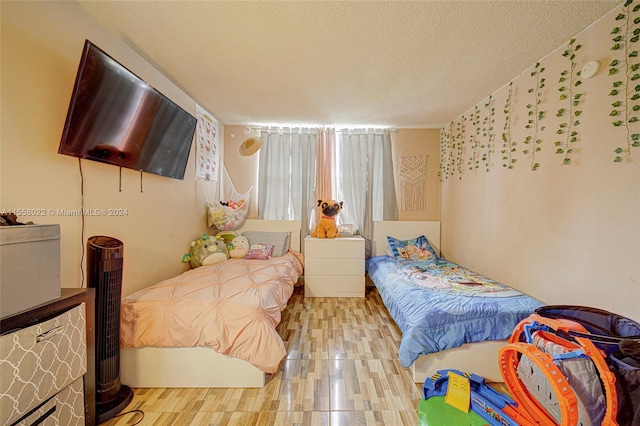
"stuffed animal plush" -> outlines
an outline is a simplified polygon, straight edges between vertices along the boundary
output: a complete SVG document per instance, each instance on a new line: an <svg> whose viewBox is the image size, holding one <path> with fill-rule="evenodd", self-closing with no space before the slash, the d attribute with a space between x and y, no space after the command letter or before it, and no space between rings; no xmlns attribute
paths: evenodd
<svg viewBox="0 0 640 426"><path fill-rule="evenodd" d="M228 259L229 255L226 243L221 239L203 234L203 237L191 243L191 248L189 253L184 255L182 259L183 263L189 263L194 268L206 265L210 265L221 262Z"/></svg>
<svg viewBox="0 0 640 426"><path fill-rule="evenodd" d="M311 237L324 238L331 238L340 237L336 223L336 217L343 205L343 202L338 202L334 200L318 200L318 207L320 208L322 215L313 232L310 233Z"/></svg>
<svg viewBox="0 0 640 426"><path fill-rule="evenodd" d="M218 239L222 239L225 243L227 246L228 250L231 250L231 244L233 239L239 235L237 232L233 231L221 231L217 233L215 237Z"/></svg>
<svg viewBox="0 0 640 426"><path fill-rule="evenodd" d="M239 259L243 258L248 254L249 250L249 241L246 237L242 236L236 236L230 243L231 249L230 247L229 253L230 257L234 259Z"/></svg>

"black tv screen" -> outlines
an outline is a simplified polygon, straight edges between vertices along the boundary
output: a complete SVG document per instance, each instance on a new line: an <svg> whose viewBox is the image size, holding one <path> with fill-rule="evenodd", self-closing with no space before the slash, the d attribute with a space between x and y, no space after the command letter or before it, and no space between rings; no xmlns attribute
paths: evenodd
<svg viewBox="0 0 640 426"><path fill-rule="evenodd" d="M183 179L191 147L196 124L194 117L141 79L88 40L86 40L79 66L58 153L179 179Z"/></svg>

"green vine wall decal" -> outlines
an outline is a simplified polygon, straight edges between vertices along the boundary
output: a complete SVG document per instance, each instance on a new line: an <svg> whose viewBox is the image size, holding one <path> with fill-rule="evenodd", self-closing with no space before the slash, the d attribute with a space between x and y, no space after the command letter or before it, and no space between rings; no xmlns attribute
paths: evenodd
<svg viewBox="0 0 640 426"><path fill-rule="evenodd" d="M452 177L455 175L456 171L460 172L459 168L460 148L460 144L461 120L451 123L452 133L451 141L452 141L450 152L451 165L451 169L450 176ZM455 125L455 131L453 130Z"/></svg>
<svg viewBox="0 0 640 426"><path fill-rule="evenodd" d="M609 75L614 77L613 88L609 94L616 100L611 104L613 108L609 115L615 120L611 123L616 127L626 127L626 145L617 147L614 151L616 155L613 161L619 163L631 155L632 148L640 147L640 133L633 133L632 124L640 120L637 114L640 109L640 66L638 50L634 50L634 44L640 40L640 15L632 19L632 14L637 14L640 9L640 5L636 5L630 10L633 0L627 0L624 4L624 11L619 13L614 19L618 22L611 32L613 44L611 50L620 53L619 59L613 59L609 66Z"/></svg>
<svg viewBox="0 0 640 426"><path fill-rule="evenodd" d="M457 125L457 136L456 134L458 140L456 144L457 145L456 162L456 168L459 175L459 178L461 181L463 173L464 151L466 123L467 118L463 114L461 118Z"/></svg>
<svg viewBox="0 0 640 426"><path fill-rule="evenodd" d="M508 169L512 169L517 159L513 158L513 154L516 150L516 146L517 142L512 140L511 135L511 102L513 87L513 82L510 82L508 91L503 111L505 118L502 135L502 150L500 151L502 155L503 167Z"/></svg>
<svg viewBox="0 0 640 426"><path fill-rule="evenodd" d="M451 122L449 126L449 145L448 161L449 165L448 168L450 177L453 177L454 173L455 163L455 155L454 150L455 146L454 131L454 122Z"/></svg>
<svg viewBox="0 0 640 426"><path fill-rule="evenodd" d="M472 126L473 126L473 130L470 134L469 139L470 152L470 156L467 161L467 166L470 171L475 171L479 168L480 158L478 150L479 146L480 130L480 120L479 118L480 114L478 106L476 105L473 112L471 114L469 119Z"/></svg>
<svg viewBox="0 0 640 426"><path fill-rule="evenodd" d="M541 149L542 140L538 134L545 130L545 126L541 125L541 121L545 118L545 112L540 108L543 101L543 97L542 90L545 86L545 79L542 75L546 68L541 67L540 63L536 63L534 69L530 75L535 78L535 86L527 91L534 94L534 103L527 104L528 114L529 118L525 127L530 130L533 129L533 135L529 135L524 139L525 148L523 152L527 158L531 159L531 170L534 171L538 169L540 165L536 160L536 155Z"/></svg>
<svg viewBox="0 0 640 426"><path fill-rule="evenodd" d="M559 80L560 86L558 90L560 93L559 100L565 104L558 109L556 116L563 120L555 134L565 138L555 141L556 153L564 156L562 164L567 165L571 163L571 157L574 151L573 145L579 140L579 134L577 128L580 124L579 116L583 113L578 108L583 98L583 93L573 91L583 83L580 79L580 71L575 72L576 65L575 56L577 51L581 48L581 44L575 44L575 39L571 39L567 47L561 55L570 61L569 69L562 70Z"/></svg>
<svg viewBox="0 0 640 426"><path fill-rule="evenodd" d="M494 149L493 145L494 145L495 134L493 125L495 121L495 109L493 105L493 95L490 95L488 101L484 105L484 109L489 111L488 112L483 119L482 128L482 140L487 142L481 143L482 154L481 159L484 164L486 173L487 171L488 173L491 166L491 155Z"/></svg>
<svg viewBox="0 0 640 426"><path fill-rule="evenodd" d="M440 159L439 172L440 182L443 182L443 180L448 178L450 172L450 168L449 157L451 155L450 140L451 135L445 126L440 129Z"/></svg>

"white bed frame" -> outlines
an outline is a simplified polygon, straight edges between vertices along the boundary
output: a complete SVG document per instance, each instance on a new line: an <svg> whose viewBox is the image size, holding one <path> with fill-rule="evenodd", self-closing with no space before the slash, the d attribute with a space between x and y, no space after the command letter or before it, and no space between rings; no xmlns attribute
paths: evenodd
<svg viewBox="0 0 640 426"><path fill-rule="evenodd" d="M419 383L424 383L425 379L442 369L455 369L465 372L477 374L492 382L502 382L499 363L498 350L508 342L505 341L486 341L477 343L465 344L459 347L428 355L421 355L410 367L414 382ZM440 221L375 221L374 226L373 244L372 251L374 255L384 255L388 245L386 237L390 236L399 239L411 239L424 234L437 254L440 255Z"/></svg>
<svg viewBox="0 0 640 426"><path fill-rule="evenodd" d="M146 347L121 349L120 374L122 383L134 388L262 388L269 380L271 375L263 372L248 362L234 357L220 354L208 347ZM246 220L239 233L250 230L275 231L292 231L290 247L294 250L301 251L301 222L294 221Z"/></svg>

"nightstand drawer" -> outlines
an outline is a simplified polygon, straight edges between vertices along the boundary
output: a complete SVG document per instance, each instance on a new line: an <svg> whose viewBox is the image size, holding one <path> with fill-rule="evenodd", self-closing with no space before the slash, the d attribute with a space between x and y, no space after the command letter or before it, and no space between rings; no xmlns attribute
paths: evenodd
<svg viewBox="0 0 640 426"><path fill-rule="evenodd" d="M365 283L365 276L335 276L317 275L315 276L305 276L305 297L364 297Z"/></svg>
<svg viewBox="0 0 640 426"><path fill-rule="evenodd" d="M364 239L355 237L353 238L343 238L329 239L307 238L305 241L305 257L318 258L364 258Z"/></svg>
<svg viewBox="0 0 640 426"><path fill-rule="evenodd" d="M349 276L364 276L365 272L365 262L363 258L353 259L307 258L305 265L305 275Z"/></svg>
<svg viewBox="0 0 640 426"><path fill-rule="evenodd" d="M365 273L364 240L361 236L344 238L324 239L305 237L305 297L365 297Z"/></svg>

